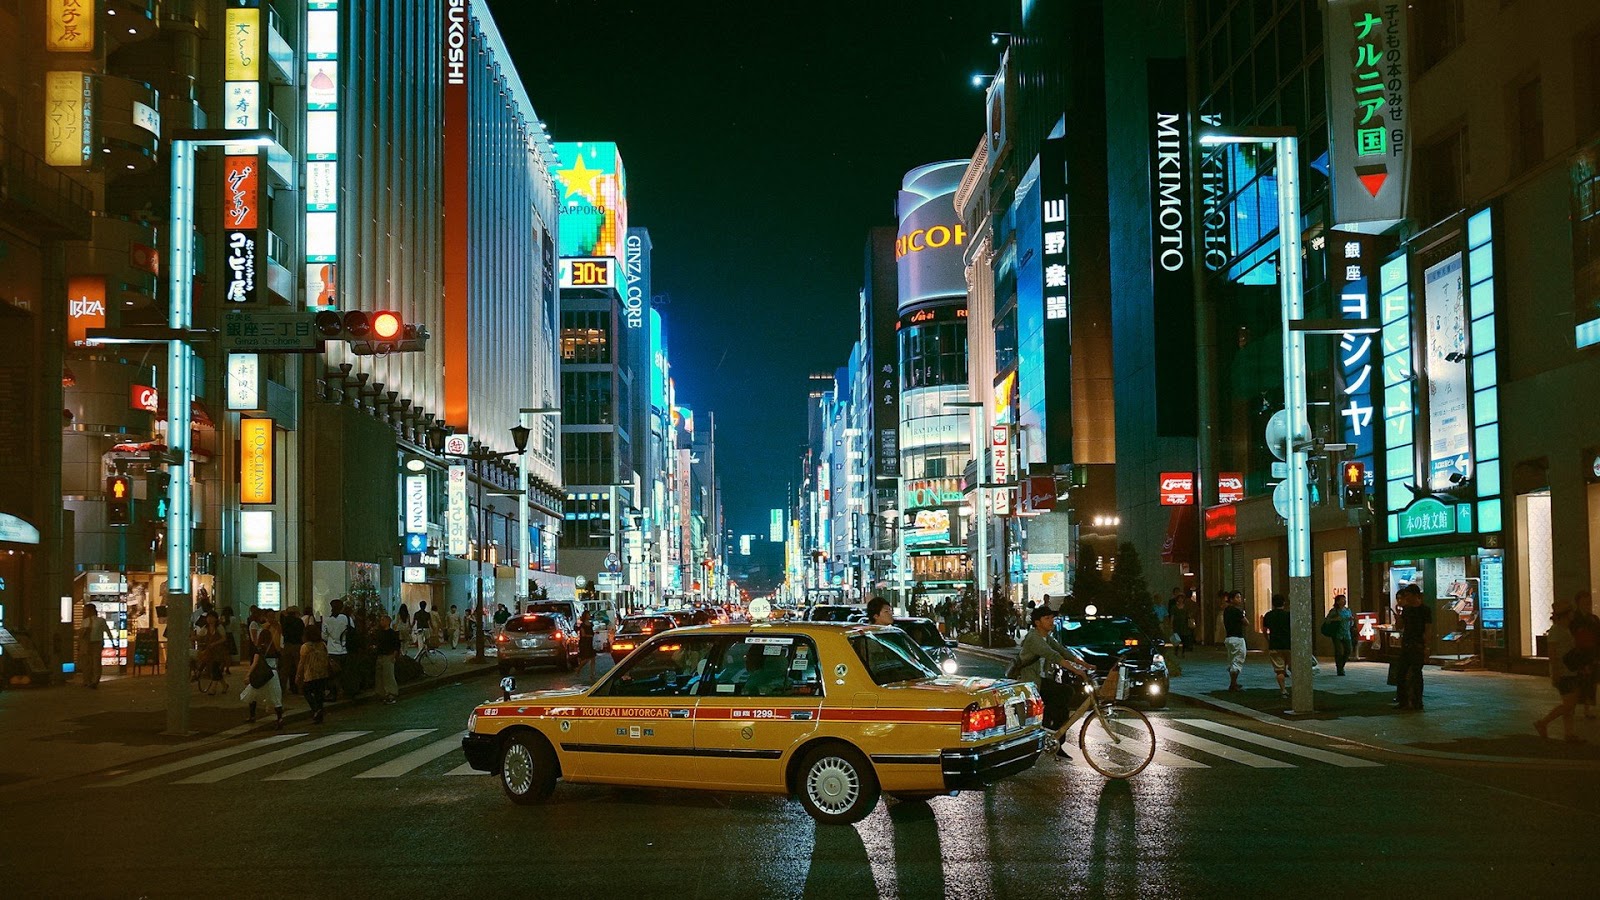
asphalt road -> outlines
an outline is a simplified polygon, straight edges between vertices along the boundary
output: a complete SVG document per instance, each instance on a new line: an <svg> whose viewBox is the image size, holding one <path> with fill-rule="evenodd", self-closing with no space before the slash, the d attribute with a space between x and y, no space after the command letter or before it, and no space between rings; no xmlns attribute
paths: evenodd
<svg viewBox="0 0 1600 900"><path fill-rule="evenodd" d="M551 804L530 808L511 805L492 778L465 774L456 742L470 708L495 687L488 676L407 698L395 706L366 704L262 746L270 731L219 746L208 761L174 755L8 797L0 806L0 890L13 897L493 896L774 897L1340 896L1587 896L1593 891L1600 828L1591 775L1432 763L1370 752L1178 704L1157 714L1164 756L1129 782L1109 782L1088 769L1051 760L984 793L967 792L923 805L884 804L855 827L817 827L796 803L780 798L560 785ZM964 655L966 671L997 675L999 664ZM523 688L565 683L565 675L523 675Z"/></svg>

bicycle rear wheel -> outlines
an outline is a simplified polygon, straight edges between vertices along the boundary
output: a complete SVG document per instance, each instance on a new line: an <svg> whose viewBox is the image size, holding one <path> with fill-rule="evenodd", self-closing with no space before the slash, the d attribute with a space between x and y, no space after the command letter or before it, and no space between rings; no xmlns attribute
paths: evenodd
<svg viewBox="0 0 1600 900"><path fill-rule="evenodd" d="M418 659L424 674L428 677L436 677L443 674L447 668L447 660L441 651L429 649L421 653Z"/></svg>
<svg viewBox="0 0 1600 900"><path fill-rule="evenodd" d="M1100 703L1098 715L1094 710L1086 717L1080 732L1079 745L1089 765L1106 777L1116 779L1129 778L1143 770L1153 758L1156 747L1153 727L1141 711L1121 703Z"/></svg>

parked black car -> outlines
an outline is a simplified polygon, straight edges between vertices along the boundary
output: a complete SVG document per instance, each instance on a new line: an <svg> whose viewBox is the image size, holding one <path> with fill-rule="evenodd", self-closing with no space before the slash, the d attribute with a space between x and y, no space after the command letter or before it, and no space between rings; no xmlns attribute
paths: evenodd
<svg viewBox="0 0 1600 900"><path fill-rule="evenodd" d="M1055 635L1062 644L1075 650L1104 677L1114 664L1125 663L1122 676L1127 685L1127 698L1145 701L1150 708L1164 708L1168 701L1168 671L1165 659L1167 644L1144 633L1129 618L1117 616L1061 616L1056 619Z"/></svg>

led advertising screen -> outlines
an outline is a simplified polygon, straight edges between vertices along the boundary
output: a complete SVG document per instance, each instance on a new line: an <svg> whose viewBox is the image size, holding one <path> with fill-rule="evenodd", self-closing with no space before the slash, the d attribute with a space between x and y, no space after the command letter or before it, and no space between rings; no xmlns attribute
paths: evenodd
<svg viewBox="0 0 1600 900"><path fill-rule="evenodd" d="M622 257L622 239L626 232L626 185L623 164L615 144L610 142L558 142L554 144L558 158L556 175L560 197L559 212L559 255L563 257Z"/></svg>
<svg viewBox="0 0 1600 900"><path fill-rule="evenodd" d="M954 205L954 197L968 160L950 160L918 167L905 174L897 203L898 226L895 248L898 282L899 309L903 311L919 303L941 298L966 297L963 256L966 235Z"/></svg>
<svg viewBox="0 0 1600 900"><path fill-rule="evenodd" d="M1430 449L1429 456L1430 488L1440 490L1452 487L1451 475L1466 476L1470 469L1471 452L1468 413L1467 359L1468 355L1465 320L1462 254L1455 253L1424 272L1424 291L1426 350L1426 382Z"/></svg>

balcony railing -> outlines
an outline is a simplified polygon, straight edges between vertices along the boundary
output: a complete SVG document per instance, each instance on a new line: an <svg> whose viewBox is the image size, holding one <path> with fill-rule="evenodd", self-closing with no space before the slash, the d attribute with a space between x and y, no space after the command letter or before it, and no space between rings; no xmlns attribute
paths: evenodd
<svg viewBox="0 0 1600 900"><path fill-rule="evenodd" d="M87 239L90 235L93 196L89 188L78 182L10 140L2 140L0 144L0 204L44 230L49 236L64 239Z"/></svg>

